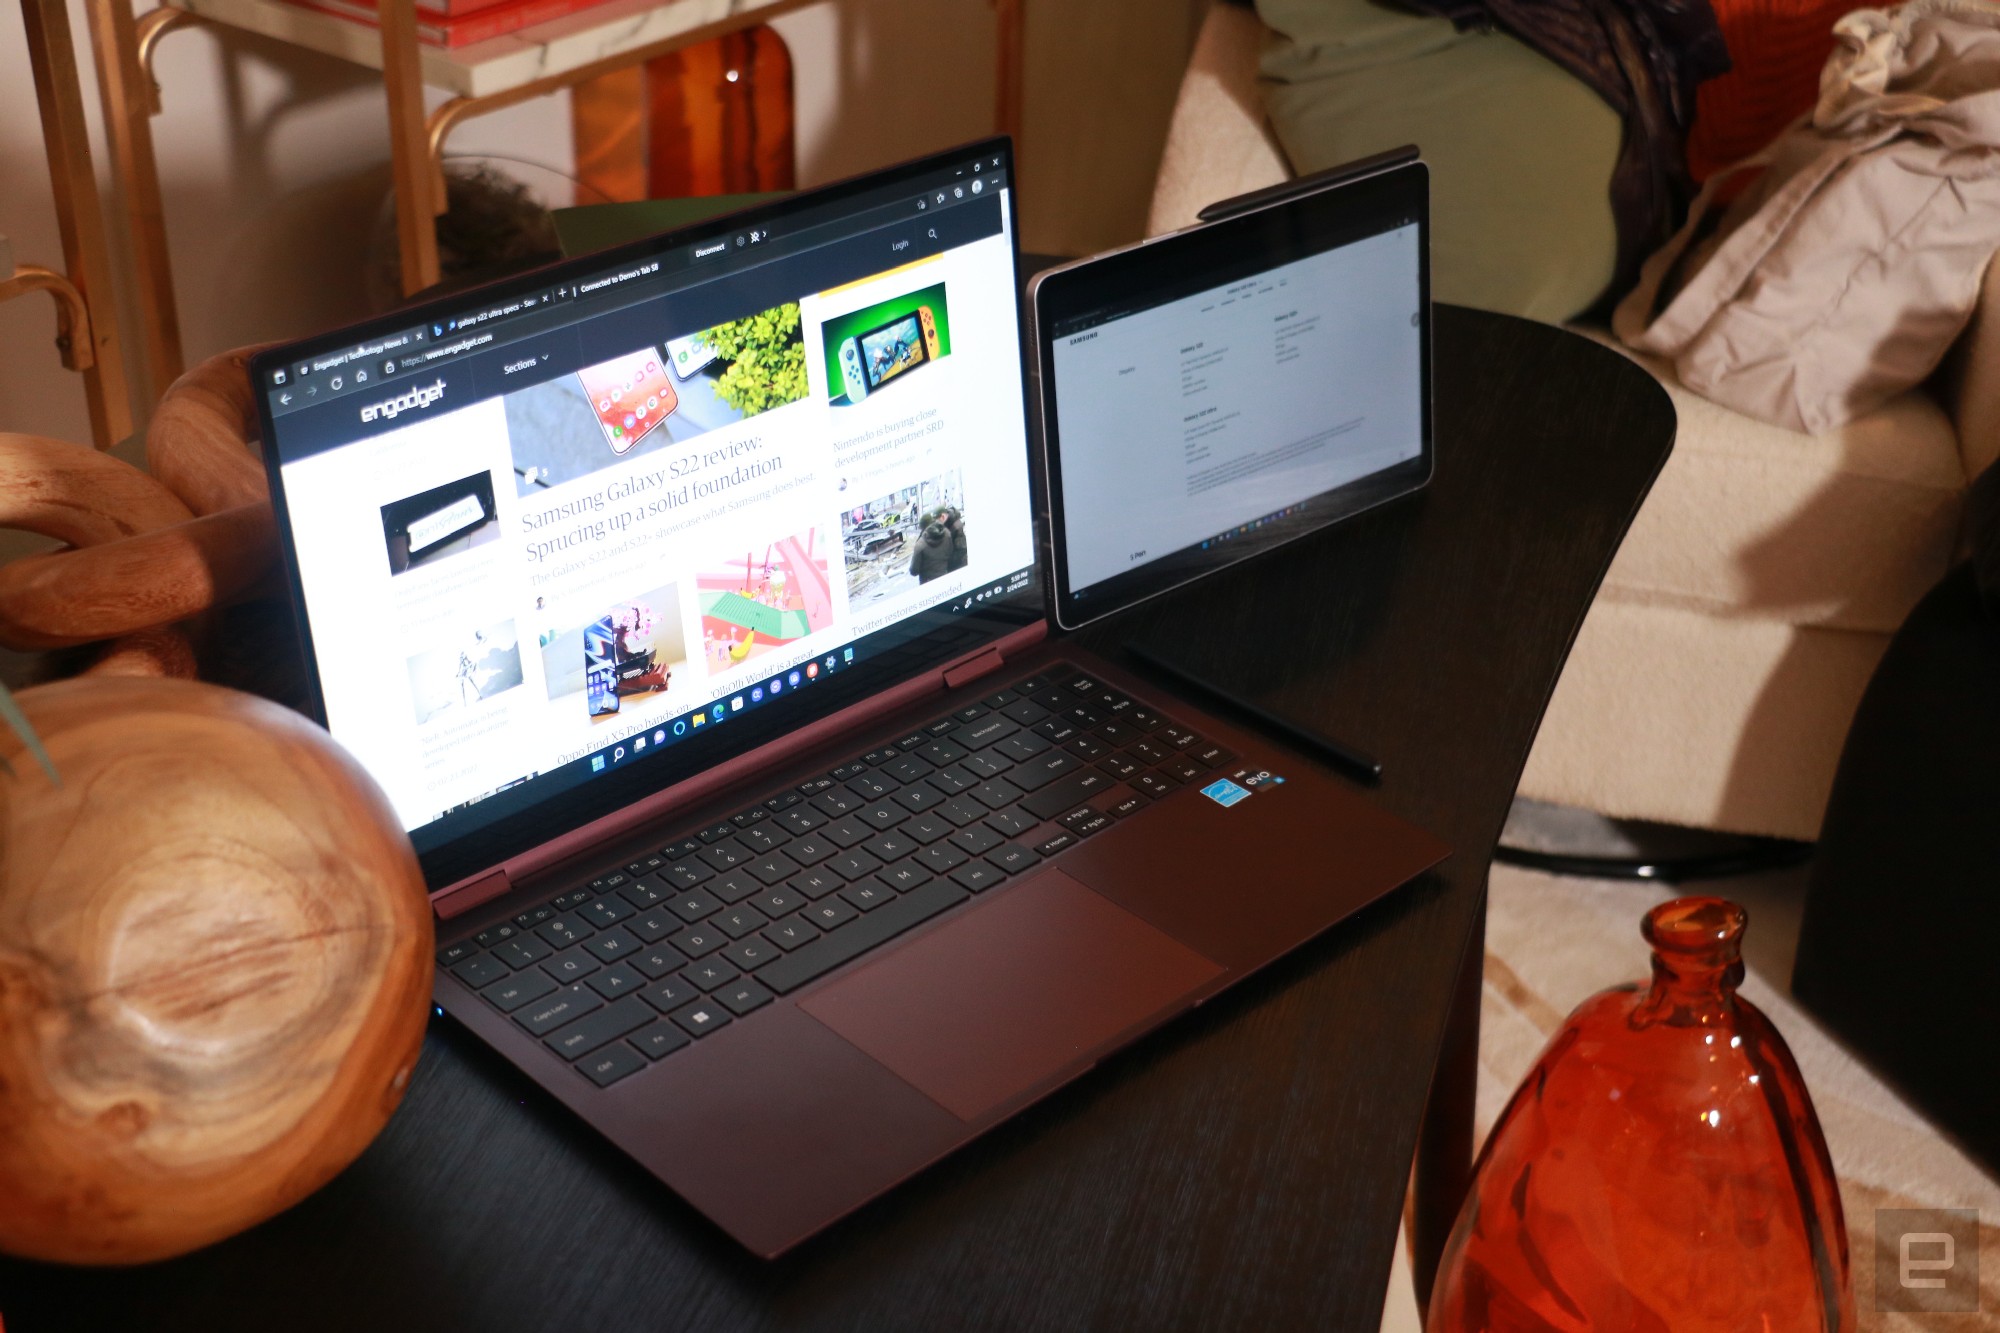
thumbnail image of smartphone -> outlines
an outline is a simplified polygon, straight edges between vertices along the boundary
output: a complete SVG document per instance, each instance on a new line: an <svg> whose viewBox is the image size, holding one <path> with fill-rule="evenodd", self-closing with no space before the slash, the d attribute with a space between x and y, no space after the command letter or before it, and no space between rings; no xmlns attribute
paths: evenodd
<svg viewBox="0 0 2000 1333"><path fill-rule="evenodd" d="M676 376L683 381L711 364L719 354L706 341L701 334L692 334L667 342L667 350Z"/></svg>
<svg viewBox="0 0 2000 1333"><path fill-rule="evenodd" d="M848 337L841 342L839 352L842 377L848 399L852 403L858 403L867 397L870 388L869 381L864 369L858 342L854 337Z"/></svg>
<svg viewBox="0 0 2000 1333"><path fill-rule="evenodd" d="M660 352L649 348L578 371L579 380L592 405L611 451L619 456L629 451L640 439L663 422L678 406L678 397L667 376Z"/></svg>
<svg viewBox="0 0 2000 1333"><path fill-rule="evenodd" d="M590 716L595 717L616 714L620 708L616 638L616 629L609 617L604 617L585 629L583 634L587 701Z"/></svg>
<svg viewBox="0 0 2000 1333"><path fill-rule="evenodd" d="M871 389L878 389L889 380L925 362L925 350L917 315L911 312L859 337L862 361Z"/></svg>

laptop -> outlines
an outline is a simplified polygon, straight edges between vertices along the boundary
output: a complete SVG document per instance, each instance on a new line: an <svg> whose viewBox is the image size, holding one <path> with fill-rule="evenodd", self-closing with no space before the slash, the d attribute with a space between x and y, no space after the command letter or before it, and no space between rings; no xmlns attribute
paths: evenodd
<svg viewBox="0 0 2000 1333"><path fill-rule="evenodd" d="M1108 578L1076 530L1130 493L1099 488L1092 429L1120 372L1068 354L1081 300L1099 312L1095 343L1164 339L1182 403L1229 373L1166 346L1208 318L1201 308L1117 317L1090 268L1045 285L1060 445L1055 579L1043 546L1020 321L1013 166L1007 141L993 139L262 353L253 362L271 487L317 715L379 782L417 848L437 919L436 1004L755 1254L774 1257L1443 858L1447 849L1327 770L1052 636L1051 596L1104 608L1214 548L1183 504L1157 545ZM1224 435L1193 460L1179 405L1153 412L1119 448L1155 447L1247 551L1298 533L1343 505L1356 479L1305 464L1387 440L1410 485L1429 469L1421 181L1389 173L1219 222L1193 238L1247 244L1222 282L1273 314L1255 271L1282 270L1278 359L1297 368L1359 336L1344 284L1392 265L1378 324L1395 329L1408 412L1234 479L1220 473ZM1136 275L1115 255L1100 273Z"/></svg>

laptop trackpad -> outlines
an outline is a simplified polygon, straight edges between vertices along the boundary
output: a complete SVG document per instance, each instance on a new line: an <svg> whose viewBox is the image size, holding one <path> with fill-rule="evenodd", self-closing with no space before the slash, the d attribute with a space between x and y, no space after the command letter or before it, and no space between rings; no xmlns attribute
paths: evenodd
<svg viewBox="0 0 2000 1333"><path fill-rule="evenodd" d="M1015 886L999 898L811 994L799 1007L961 1118L971 1122L1061 1076L1081 1072L1121 1036L1172 1010L1223 969L1058 870L1050 870Z"/></svg>

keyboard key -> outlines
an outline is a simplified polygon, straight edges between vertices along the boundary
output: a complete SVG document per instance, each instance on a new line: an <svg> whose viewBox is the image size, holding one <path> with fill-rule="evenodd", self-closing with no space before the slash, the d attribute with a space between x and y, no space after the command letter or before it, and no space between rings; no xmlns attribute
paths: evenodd
<svg viewBox="0 0 2000 1333"><path fill-rule="evenodd" d="M857 918L861 910L837 897L823 900L815 904L804 912L804 917L822 930L832 930Z"/></svg>
<svg viewBox="0 0 2000 1333"><path fill-rule="evenodd" d="M939 814L927 813L907 821L901 828L902 833L920 843L930 843L949 835L957 827Z"/></svg>
<svg viewBox="0 0 2000 1333"><path fill-rule="evenodd" d="M883 833L863 844L866 851L885 863L895 861L917 850L919 846L915 839L901 832Z"/></svg>
<svg viewBox="0 0 2000 1333"><path fill-rule="evenodd" d="M1060 716L1062 720L1080 729L1093 727L1107 720L1105 715L1089 703L1079 703L1072 706Z"/></svg>
<svg viewBox="0 0 2000 1333"><path fill-rule="evenodd" d="M663 902L671 891L661 880L650 878L628 885L618 891L620 897L637 909L642 909Z"/></svg>
<svg viewBox="0 0 2000 1333"><path fill-rule="evenodd" d="M934 737L944 736L957 729L958 723L951 719L943 719L928 725L925 729L928 734Z"/></svg>
<svg viewBox="0 0 2000 1333"><path fill-rule="evenodd" d="M541 964L542 970L559 982L566 983L580 980L598 970L600 966L598 960L579 944L555 955Z"/></svg>
<svg viewBox="0 0 2000 1333"><path fill-rule="evenodd" d="M990 711L986 706L979 704L973 704L959 710L953 714L954 719L963 724L973 722L986 715Z"/></svg>
<svg viewBox="0 0 2000 1333"><path fill-rule="evenodd" d="M1075 834L1065 830L1054 835L1036 846L1035 851L1043 857L1053 856L1080 841Z"/></svg>
<svg viewBox="0 0 2000 1333"><path fill-rule="evenodd" d="M602 1007L604 1000L581 984L563 988L552 994L531 1002L513 1014L514 1021L535 1036L545 1035L581 1016Z"/></svg>
<svg viewBox="0 0 2000 1333"><path fill-rule="evenodd" d="M1036 864L1041 858L1038 854L1012 841L999 844L987 853L986 859L1008 873L1017 874Z"/></svg>
<svg viewBox="0 0 2000 1333"><path fill-rule="evenodd" d="M671 937L669 943L682 954L690 958L699 958L713 952L724 944L728 938L722 932L704 923L687 929Z"/></svg>
<svg viewBox="0 0 2000 1333"><path fill-rule="evenodd" d="M699 832L695 837L705 846L716 844L732 837L736 830L734 824L727 821L721 821Z"/></svg>
<svg viewBox="0 0 2000 1333"><path fill-rule="evenodd" d="M987 815L987 810L982 805L965 797L956 797L949 800L936 811L958 828L981 821Z"/></svg>
<svg viewBox="0 0 2000 1333"><path fill-rule="evenodd" d="M1000 710L1006 717L1022 726L1031 726L1044 720L1050 715L1048 710L1027 699L1019 699Z"/></svg>
<svg viewBox="0 0 2000 1333"><path fill-rule="evenodd" d="M893 746L883 746L871 751L863 757L865 762L871 765L880 766L892 762L902 753Z"/></svg>
<svg viewBox="0 0 2000 1333"><path fill-rule="evenodd" d="M680 979L702 991L706 992L737 978L742 970L718 955L691 965L680 973Z"/></svg>
<svg viewBox="0 0 2000 1333"><path fill-rule="evenodd" d="M576 1062L575 1067L600 1088L604 1088L646 1067L648 1062L628 1045L621 1044L602 1049Z"/></svg>
<svg viewBox="0 0 2000 1333"><path fill-rule="evenodd" d="M676 976L662 980L641 992L639 997L661 1013L669 1013L701 998L702 990L681 977Z"/></svg>
<svg viewBox="0 0 2000 1333"><path fill-rule="evenodd" d="M887 796L898 788L898 781L884 772L868 772L846 783L847 790L859 796L865 801L873 801Z"/></svg>
<svg viewBox="0 0 2000 1333"><path fill-rule="evenodd" d="M786 994L968 898L967 891L947 881L936 880L898 896L896 900L805 946L792 951L760 971L757 978L762 985L779 994Z"/></svg>
<svg viewBox="0 0 2000 1333"><path fill-rule="evenodd" d="M1028 732L1020 732L991 747L993 753L1016 763L1028 761L1047 750L1050 744L1045 740Z"/></svg>
<svg viewBox="0 0 2000 1333"><path fill-rule="evenodd" d="M639 858L626 866L626 873L636 880L664 868L667 859L661 854L652 854Z"/></svg>
<svg viewBox="0 0 2000 1333"><path fill-rule="evenodd" d="M774 997L770 991L755 981L745 980L733 984L718 992L716 997L737 1016L743 1016L769 1003Z"/></svg>
<svg viewBox="0 0 2000 1333"><path fill-rule="evenodd" d="M544 904L522 913L514 919L515 924L524 930L532 929L555 916L558 912L551 904Z"/></svg>
<svg viewBox="0 0 2000 1333"><path fill-rule="evenodd" d="M969 725L962 726L954 738L955 742L969 750L983 749L1019 732L1021 726L1004 716L996 714L988 714Z"/></svg>
<svg viewBox="0 0 2000 1333"><path fill-rule="evenodd" d="M691 1043L691 1038L668 1020L657 1019L652 1023L629 1035L627 1041L632 1047L654 1061Z"/></svg>
<svg viewBox="0 0 2000 1333"><path fill-rule="evenodd" d="M802 916L793 916L777 922L762 932L765 938L783 950L790 951L820 937L822 931Z"/></svg>
<svg viewBox="0 0 2000 1333"><path fill-rule="evenodd" d="M881 801L866 807L849 818L863 821L873 830L880 831L892 828L908 817L909 812L902 807L889 801Z"/></svg>
<svg viewBox="0 0 2000 1333"><path fill-rule="evenodd" d="M718 871L728 870L744 862L751 854L747 848L732 838L726 841L718 842L704 848L698 855L699 859Z"/></svg>
<svg viewBox="0 0 2000 1333"><path fill-rule="evenodd" d="M826 868L831 869L849 881L859 879L881 868L881 862L864 851L856 850L839 855L826 862Z"/></svg>
<svg viewBox="0 0 2000 1333"><path fill-rule="evenodd" d="M768 817L768 812L760 807L752 807L732 816L731 822L741 831L751 827Z"/></svg>
<svg viewBox="0 0 2000 1333"><path fill-rule="evenodd" d="M562 948L580 941L595 933L594 928L576 917L564 915L555 917L537 927L535 933L552 946Z"/></svg>
<svg viewBox="0 0 2000 1333"><path fill-rule="evenodd" d="M946 798L940 791L926 784L921 784L898 791L893 799L911 813L919 813L943 802Z"/></svg>
<svg viewBox="0 0 2000 1333"><path fill-rule="evenodd" d="M1192 782L1208 771L1206 767L1190 759L1182 758L1162 766L1162 772L1183 782Z"/></svg>
<svg viewBox="0 0 2000 1333"><path fill-rule="evenodd" d="M507 924L500 924L481 932L475 937L475 941L479 946L490 949L499 944L514 937L518 932L514 926Z"/></svg>
<svg viewBox="0 0 2000 1333"><path fill-rule="evenodd" d="M834 778L822 776L799 784L795 790L804 797L809 798L813 795L829 789L835 785Z"/></svg>
<svg viewBox="0 0 2000 1333"><path fill-rule="evenodd" d="M1031 792L1059 778L1074 772L1081 767L1081 761L1066 752L1057 749L1018 766L1008 774L1008 780L1017 786Z"/></svg>
<svg viewBox="0 0 2000 1333"><path fill-rule="evenodd" d="M804 798L796 792L786 792L767 800L763 803L765 808L775 813L781 813L798 804Z"/></svg>
<svg viewBox="0 0 2000 1333"><path fill-rule="evenodd" d="M494 955L515 969L526 968L550 956L554 951L548 944L530 934L521 934L503 943L494 950Z"/></svg>
<svg viewBox="0 0 2000 1333"><path fill-rule="evenodd" d="M771 961L781 953L780 949L760 936L751 936L737 941L725 947L717 956L725 959L745 970L754 970Z"/></svg>
<svg viewBox="0 0 2000 1333"><path fill-rule="evenodd" d="M513 976L491 984L480 991L481 996L505 1013L512 1013L523 1005L547 995L558 988L557 983L538 970Z"/></svg>
<svg viewBox="0 0 2000 1333"><path fill-rule="evenodd" d="M1203 739L1195 733L1172 723L1161 728L1156 734L1168 741L1178 749L1185 750L1201 744Z"/></svg>
<svg viewBox="0 0 2000 1333"><path fill-rule="evenodd" d="M800 865L782 853L769 853L749 863L748 870L763 886L775 885L789 878L801 869Z"/></svg>
<svg viewBox="0 0 2000 1333"><path fill-rule="evenodd" d="M1026 833L1035 827L1041 821L1017 809L999 810L985 820L986 826L1010 838Z"/></svg>
<svg viewBox="0 0 2000 1333"><path fill-rule="evenodd" d="M626 927L648 944L654 944L680 929L684 923L677 915L664 908L655 908L640 914L626 923Z"/></svg>
<svg viewBox="0 0 2000 1333"><path fill-rule="evenodd" d="M560 911L567 911L588 901L594 896L590 890L579 888L557 896L552 900L552 904Z"/></svg>
<svg viewBox="0 0 2000 1333"><path fill-rule="evenodd" d="M733 939L738 939L768 924L770 919L753 907L746 904L719 914L711 919L710 924L720 928Z"/></svg>
<svg viewBox="0 0 2000 1333"><path fill-rule="evenodd" d="M841 849L849 848L866 840L879 830L875 826L854 816L848 816L829 825L820 832L820 836L832 842Z"/></svg>
<svg viewBox="0 0 2000 1333"><path fill-rule="evenodd" d="M762 891L766 885L744 867L730 872L705 886L706 891L718 898L726 905L734 905Z"/></svg>
<svg viewBox="0 0 2000 1333"><path fill-rule="evenodd" d="M933 765L914 753L899 756L883 766L881 773L896 783L905 785L919 781L934 771Z"/></svg>
<svg viewBox="0 0 2000 1333"><path fill-rule="evenodd" d="M1011 689L1004 689L980 701L987 707L993 709L1000 709L1020 696L1017 692Z"/></svg>
<svg viewBox="0 0 2000 1333"><path fill-rule="evenodd" d="M704 891L697 891L693 893L685 893L672 900L669 905L674 914L689 923L704 919L726 906L720 899Z"/></svg>
<svg viewBox="0 0 2000 1333"><path fill-rule="evenodd" d="M584 943L583 947L600 961L608 964L638 953L643 947L641 941L622 926L618 926Z"/></svg>
<svg viewBox="0 0 2000 1333"><path fill-rule="evenodd" d="M1136 792L1127 792L1107 806L1109 813L1121 818L1128 816L1151 803L1148 798Z"/></svg>
<svg viewBox="0 0 2000 1333"><path fill-rule="evenodd" d="M865 802L855 794L842 788L836 787L824 791L811 798L811 804L821 812L831 817L837 817L850 812Z"/></svg>
<svg viewBox="0 0 2000 1333"><path fill-rule="evenodd" d="M755 852L768 853L775 851L791 838L791 833L772 820L754 826L738 834L738 840Z"/></svg>
<svg viewBox="0 0 2000 1333"><path fill-rule="evenodd" d="M969 756L957 766L981 779L991 779L1001 775L1013 766L1013 761L993 753L977 753Z"/></svg>
<svg viewBox="0 0 2000 1333"><path fill-rule="evenodd" d="M866 756L841 765L832 770L831 776L838 781L846 782L867 772L869 766Z"/></svg>
<svg viewBox="0 0 2000 1333"><path fill-rule="evenodd" d="M635 910L631 905L615 897L605 898L601 897L583 906L578 913L601 929L611 926L633 914Z"/></svg>
<svg viewBox="0 0 2000 1333"><path fill-rule="evenodd" d="M914 858L921 866L935 874L944 874L968 859L968 854L948 842L940 842L926 848Z"/></svg>
<svg viewBox="0 0 2000 1333"><path fill-rule="evenodd" d="M1066 687L1074 693L1087 696L1096 694L1105 687L1100 682L1084 674L1078 674L1065 681Z"/></svg>
<svg viewBox="0 0 2000 1333"><path fill-rule="evenodd" d="M809 805L799 805L785 811L779 816L778 824L795 836L805 834L825 824L830 817Z"/></svg>
<svg viewBox="0 0 2000 1333"><path fill-rule="evenodd" d="M1128 745L1142 738L1146 734L1142 729L1128 721L1113 719L1101 723L1095 730L1096 735L1112 746L1122 747Z"/></svg>
<svg viewBox="0 0 2000 1333"><path fill-rule="evenodd" d="M1050 819L1081 804L1090 797L1110 789L1112 782L1107 775L1094 769L1083 769L1072 773L1027 796L1020 803L1023 810L1042 819Z"/></svg>
<svg viewBox="0 0 2000 1333"><path fill-rule="evenodd" d="M930 738L926 732L918 731L907 735L896 742L897 748L902 751L914 750L928 743Z"/></svg>
<svg viewBox="0 0 2000 1333"><path fill-rule="evenodd" d="M1110 826L1112 821L1109 816L1090 808L1084 808L1074 812L1059 821L1063 827L1080 837L1087 837Z"/></svg>
<svg viewBox="0 0 2000 1333"><path fill-rule="evenodd" d="M1142 770L1143 765L1128 756L1120 754L1113 754L1100 761L1097 766L1099 770L1117 778L1128 779Z"/></svg>
<svg viewBox="0 0 2000 1333"><path fill-rule="evenodd" d="M668 862L684 861L696 855L702 846L701 842L695 838L684 838L662 849L660 853Z"/></svg>
<svg viewBox="0 0 2000 1333"><path fill-rule="evenodd" d="M790 845L787 850L793 860L803 866L812 866L832 855L839 849L835 844L817 835L801 838Z"/></svg>
<svg viewBox="0 0 2000 1333"><path fill-rule="evenodd" d="M613 999L636 991L644 986L647 979L629 962L619 964L589 978L586 984L607 999Z"/></svg>
<svg viewBox="0 0 2000 1333"><path fill-rule="evenodd" d="M830 870L816 869L797 876L790 883L790 887L802 893L809 899L816 899L843 887L846 881Z"/></svg>
<svg viewBox="0 0 2000 1333"><path fill-rule="evenodd" d="M839 897L862 912L873 910L896 896L896 892L877 876L870 876L841 891Z"/></svg>
<svg viewBox="0 0 2000 1333"><path fill-rule="evenodd" d="M1218 767L1231 761L1236 758L1235 752L1212 742L1202 742L1191 748L1188 753L1197 761L1209 768Z"/></svg>
<svg viewBox="0 0 2000 1333"><path fill-rule="evenodd" d="M937 767L946 767L967 756L970 752L964 745L957 743L955 739L940 738L923 747L916 752L922 759Z"/></svg>
<svg viewBox="0 0 2000 1333"><path fill-rule="evenodd" d="M1163 763L1175 757L1174 751L1151 739L1137 741L1127 748L1130 753L1151 764Z"/></svg>
<svg viewBox="0 0 2000 1333"><path fill-rule="evenodd" d="M934 876L911 860L902 862L877 872L877 877L900 892L906 892L930 881Z"/></svg>
<svg viewBox="0 0 2000 1333"><path fill-rule="evenodd" d="M1143 772L1134 776L1131 780L1133 784L1150 795L1157 797L1166 795L1175 789L1178 783L1170 777L1154 772Z"/></svg>
<svg viewBox="0 0 2000 1333"><path fill-rule="evenodd" d="M767 916L775 920L803 907L810 899L807 895L789 885L784 885L773 889L754 900L754 906Z"/></svg>
<svg viewBox="0 0 2000 1333"><path fill-rule="evenodd" d="M633 996L586 1015L544 1037L544 1044L566 1058L576 1059L654 1020L654 1012L637 997Z"/></svg>
<svg viewBox="0 0 2000 1333"><path fill-rule="evenodd" d="M951 767L937 770L926 779L927 783L947 795L954 795L971 789L979 785L981 778L965 769L962 765L955 764Z"/></svg>
<svg viewBox="0 0 2000 1333"><path fill-rule="evenodd" d="M953 834L949 840L951 844L974 856L980 855L1003 840L1001 836L983 825L970 825Z"/></svg>
<svg viewBox="0 0 2000 1333"><path fill-rule="evenodd" d="M700 1037L728 1023L730 1018L720 1005L711 1000L701 1000L688 1005L671 1015L674 1022L693 1037Z"/></svg>
<svg viewBox="0 0 2000 1333"><path fill-rule="evenodd" d="M1033 728L1034 733L1054 745L1065 745L1083 734L1079 725L1064 716L1058 715L1047 720Z"/></svg>
<svg viewBox="0 0 2000 1333"><path fill-rule="evenodd" d="M667 883L679 889L693 889L715 876L715 871L698 860L686 860L674 863L668 867L663 876Z"/></svg>
<svg viewBox="0 0 2000 1333"><path fill-rule="evenodd" d="M1087 762L1102 758L1110 752L1111 746L1091 736L1080 736L1066 744L1064 748L1070 753Z"/></svg>
<svg viewBox="0 0 2000 1333"><path fill-rule="evenodd" d="M650 979L657 980L681 968L687 961L684 955L669 945L655 944L643 950L629 962Z"/></svg>
<svg viewBox="0 0 2000 1333"><path fill-rule="evenodd" d="M951 872L951 879L972 892L980 892L1001 882L1005 877L1004 872L982 860L973 860Z"/></svg>

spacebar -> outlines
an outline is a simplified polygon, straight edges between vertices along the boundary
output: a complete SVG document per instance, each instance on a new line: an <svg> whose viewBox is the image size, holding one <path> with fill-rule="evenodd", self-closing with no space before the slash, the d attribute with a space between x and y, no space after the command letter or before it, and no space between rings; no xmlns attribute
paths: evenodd
<svg viewBox="0 0 2000 1333"><path fill-rule="evenodd" d="M968 898L969 894L948 880L934 880L891 901L846 926L781 957L753 974L758 982L783 995Z"/></svg>

